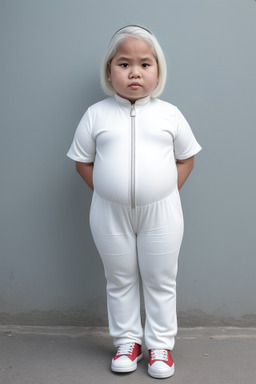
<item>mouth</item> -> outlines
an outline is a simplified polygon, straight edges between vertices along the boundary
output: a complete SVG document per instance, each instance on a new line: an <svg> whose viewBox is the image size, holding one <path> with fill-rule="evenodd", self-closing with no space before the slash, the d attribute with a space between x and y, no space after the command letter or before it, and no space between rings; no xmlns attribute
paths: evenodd
<svg viewBox="0 0 256 384"><path fill-rule="evenodd" d="M128 86L133 89L137 89L142 87L140 83L135 82L133 83L132 83Z"/></svg>

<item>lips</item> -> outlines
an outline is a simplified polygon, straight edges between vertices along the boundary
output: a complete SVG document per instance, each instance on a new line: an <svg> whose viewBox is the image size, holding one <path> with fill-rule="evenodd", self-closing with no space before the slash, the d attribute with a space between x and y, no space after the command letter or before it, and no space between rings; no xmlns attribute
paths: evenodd
<svg viewBox="0 0 256 384"><path fill-rule="evenodd" d="M141 87L141 84L136 82L132 83L128 86L132 88L137 88Z"/></svg>

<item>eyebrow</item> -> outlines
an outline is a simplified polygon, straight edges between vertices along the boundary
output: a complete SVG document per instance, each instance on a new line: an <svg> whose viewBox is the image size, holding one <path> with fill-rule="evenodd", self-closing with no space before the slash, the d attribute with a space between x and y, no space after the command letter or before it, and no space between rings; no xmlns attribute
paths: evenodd
<svg viewBox="0 0 256 384"><path fill-rule="evenodd" d="M119 62L120 61L129 61L130 59L126 57L122 57L124 56L120 57L116 60Z"/></svg>
<svg viewBox="0 0 256 384"><path fill-rule="evenodd" d="M131 58L129 58L122 56L118 58L117 61L117 62L124 61L129 61L133 59ZM145 57L140 59L141 62L148 61L153 62L153 60L149 57Z"/></svg>

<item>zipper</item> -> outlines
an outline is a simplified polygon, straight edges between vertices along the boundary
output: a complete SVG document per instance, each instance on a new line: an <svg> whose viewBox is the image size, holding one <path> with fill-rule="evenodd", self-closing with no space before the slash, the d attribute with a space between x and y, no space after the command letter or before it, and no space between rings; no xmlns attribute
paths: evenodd
<svg viewBox="0 0 256 384"><path fill-rule="evenodd" d="M135 104L132 104L131 109L131 114L130 112L131 120L131 208L134 209L135 209L135 149L136 151L135 144L135 119L136 115Z"/></svg>

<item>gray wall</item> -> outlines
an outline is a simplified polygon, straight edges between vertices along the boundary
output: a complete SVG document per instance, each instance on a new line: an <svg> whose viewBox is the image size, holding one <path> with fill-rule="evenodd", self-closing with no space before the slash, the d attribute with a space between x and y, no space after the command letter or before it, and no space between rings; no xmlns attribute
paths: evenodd
<svg viewBox="0 0 256 384"><path fill-rule="evenodd" d="M255 70L256 2L252 0L156 0L122 2L117 0L0 0L0 38L1 68L0 73L1 113L0 164L1 170L0 321L21 321L23 313L31 312L24 322L44 323L50 318L60 324L66 313L67 321L77 314L77 322L84 310L84 323L90 321L98 324L105 316L105 284L103 268L92 241L88 225L88 215L91 193L75 172L74 163L66 157L77 124L88 106L105 97L100 87L99 70L103 55L111 35L124 24L135 23L145 25L157 35L166 54L168 65L168 82L162 98L178 106L188 119L203 150L197 157L195 170L181 192L185 219L185 235L180 257L178 284L178 309L181 314L213 315L217 318L256 314L255 281L256 259L255 254L255 144L256 140L255 95L256 84Z"/></svg>

